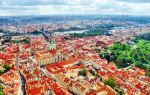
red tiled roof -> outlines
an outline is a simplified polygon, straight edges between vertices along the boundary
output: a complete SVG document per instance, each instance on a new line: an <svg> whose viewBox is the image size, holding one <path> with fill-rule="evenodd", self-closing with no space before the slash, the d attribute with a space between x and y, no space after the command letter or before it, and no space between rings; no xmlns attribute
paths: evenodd
<svg viewBox="0 0 150 95"><path fill-rule="evenodd" d="M19 47L17 46L10 46L8 47L4 50L12 52L20 50L19 49Z"/></svg>
<svg viewBox="0 0 150 95"><path fill-rule="evenodd" d="M96 95L96 90L92 90L94 89L90 90L87 94L86 92L86 95Z"/></svg>
<svg viewBox="0 0 150 95"><path fill-rule="evenodd" d="M32 81L27 84L31 85L34 85L39 83L39 81L35 80L37 81Z"/></svg>
<svg viewBox="0 0 150 95"><path fill-rule="evenodd" d="M34 72L34 74L38 74L37 75L41 73L42 72L38 69L37 68Z"/></svg>
<svg viewBox="0 0 150 95"><path fill-rule="evenodd" d="M74 69L81 69L85 67L82 65L78 66L74 66L66 68L69 70Z"/></svg>
<svg viewBox="0 0 150 95"><path fill-rule="evenodd" d="M30 44L23 44L23 48L25 48L25 49L30 47Z"/></svg>
<svg viewBox="0 0 150 95"><path fill-rule="evenodd" d="M21 54L23 55L19 55L19 58L25 59L30 57L28 56L32 56L29 54Z"/></svg>
<svg viewBox="0 0 150 95"><path fill-rule="evenodd" d="M63 65L61 66L71 64L80 60L77 58L73 58L75 59L70 59L63 61L56 63L61 65Z"/></svg>
<svg viewBox="0 0 150 95"><path fill-rule="evenodd" d="M57 53L57 50L49 50L50 53L54 55Z"/></svg>
<svg viewBox="0 0 150 95"><path fill-rule="evenodd" d="M26 74L26 78L27 80L33 78L33 75L31 74Z"/></svg>
<svg viewBox="0 0 150 95"><path fill-rule="evenodd" d="M4 59L3 60L15 58L15 56L13 55L7 55L1 52L0 53L0 59Z"/></svg>
<svg viewBox="0 0 150 95"><path fill-rule="evenodd" d="M6 60L5 63L10 65L14 62L12 60Z"/></svg>
<svg viewBox="0 0 150 95"><path fill-rule="evenodd" d="M34 88L27 90L28 95L37 95L41 94L42 87L38 87L40 88Z"/></svg>

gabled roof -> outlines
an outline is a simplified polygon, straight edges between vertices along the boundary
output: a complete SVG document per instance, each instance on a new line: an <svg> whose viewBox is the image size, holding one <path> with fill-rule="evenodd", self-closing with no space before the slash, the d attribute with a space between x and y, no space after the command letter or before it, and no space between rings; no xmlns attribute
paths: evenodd
<svg viewBox="0 0 150 95"><path fill-rule="evenodd" d="M49 50L49 52L53 55L55 55L57 52L57 50L53 49L55 50Z"/></svg>
<svg viewBox="0 0 150 95"><path fill-rule="evenodd" d="M0 53L0 59L6 60L9 59L15 58L15 56L13 55L5 54L1 52Z"/></svg>

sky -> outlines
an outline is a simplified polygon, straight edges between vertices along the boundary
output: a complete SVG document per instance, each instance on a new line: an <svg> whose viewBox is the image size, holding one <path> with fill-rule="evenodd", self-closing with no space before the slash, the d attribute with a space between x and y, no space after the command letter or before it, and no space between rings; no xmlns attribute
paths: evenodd
<svg viewBox="0 0 150 95"><path fill-rule="evenodd" d="M0 0L0 16L4 16L21 15L43 15L60 14L91 14L110 15L150 15L150 0Z"/></svg>

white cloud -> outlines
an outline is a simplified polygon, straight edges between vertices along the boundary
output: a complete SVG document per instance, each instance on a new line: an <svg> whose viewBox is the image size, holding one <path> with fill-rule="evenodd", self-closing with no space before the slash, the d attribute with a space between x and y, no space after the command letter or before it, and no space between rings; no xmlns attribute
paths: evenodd
<svg viewBox="0 0 150 95"><path fill-rule="evenodd" d="M120 1L132 3L150 3L150 0L117 0L115 1Z"/></svg>
<svg viewBox="0 0 150 95"><path fill-rule="evenodd" d="M123 14L146 15L150 15L149 11L150 9L150 3L147 2L145 2L149 0L143 0L143 2L139 3L135 3L140 0L134 0L131 2L128 0L1 0L0 3L0 15L28 15L35 14L33 15L46 14ZM133 1L137 1L135 2L133 2Z"/></svg>

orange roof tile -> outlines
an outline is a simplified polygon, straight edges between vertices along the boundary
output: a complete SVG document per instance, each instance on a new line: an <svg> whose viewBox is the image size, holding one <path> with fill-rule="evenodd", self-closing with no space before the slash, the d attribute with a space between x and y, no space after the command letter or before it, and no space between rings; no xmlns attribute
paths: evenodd
<svg viewBox="0 0 150 95"><path fill-rule="evenodd" d="M73 58L75 59L70 59L63 61L56 63L61 65L62 65L62 66L74 63L75 62L79 61L79 59L77 58Z"/></svg>

